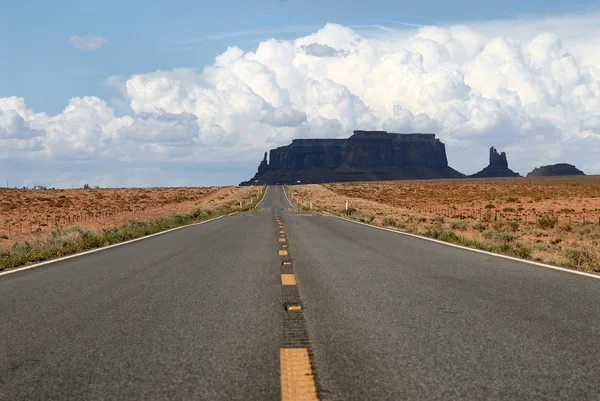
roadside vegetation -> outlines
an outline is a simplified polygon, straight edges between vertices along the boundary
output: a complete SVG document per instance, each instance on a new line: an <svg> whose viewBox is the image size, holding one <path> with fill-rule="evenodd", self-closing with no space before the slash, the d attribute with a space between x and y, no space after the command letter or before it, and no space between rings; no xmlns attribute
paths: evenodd
<svg viewBox="0 0 600 401"><path fill-rule="evenodd" d="M583 271L600 273L600 225L597 220L558 219L556 214L549 212L538 213L533 219L516 218L502 220L490 213L484 213L476 217L469 217L463 213L458 212L447 214L435 213L447 209L432 207L425 210L418 210L392 205L379 201L357 197L349 198L331 190L331 185L306 185L289 187L288 191L293 192L294 205L302 210L313 210L399 231L416 234L446 242L506 255L570 268ZM494 210L504 206L497 202L488 202L486 210ZM368 190L370 183L362 183L361 192L371 194ZM349 199L350 206L346 210L345 201ZM507 202L514 203L516 198L512 197Z"/></svg>
<svg viewBox="0 0 600 401"><path fill-rule="evenodd" d="M146 236L174 228L197 223L236 212L248 211L254 209L262 197L266 187L262 187L260 196L251 198L251 201L245 202L246 206L240 207L239 203L233 202L214 208L195 208L185 213L172 213L168 215L149 219L132 219L121 225L114 227L107 227L96 230L86 229L79 226L61 227L54 228L46 237L23 240L15 243L4 249L0 248L0 270L17 267L28 264L65 256Z"/></svg>

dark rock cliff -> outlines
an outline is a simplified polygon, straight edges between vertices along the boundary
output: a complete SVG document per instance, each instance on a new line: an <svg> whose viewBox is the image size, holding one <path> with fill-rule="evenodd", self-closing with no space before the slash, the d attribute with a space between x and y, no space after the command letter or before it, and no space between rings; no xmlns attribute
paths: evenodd
<svg viewBox="0 0 600 401"><path fill-rule="evenodd" d="M347 139L296 139L289 145L270 150L268 165L264 159L260 164L258 173L250 180L239 185L287 183L311 183L413 179L450 178L464 177L464 175L449 167L446 156L444 144L432 134L398 134L381 131L354 131L354 135Z"/></svg>
<svg viewBox="0 0 600 401"><path fill-rule="evenodd" d="M477 173L470 176L470 177L475 178L502 177L519 177L520 175L514 172L508 168L508 164L506 155L505 151L499 154L494 147L491 147L489 157L489 165L482 170Z"/></svg>
<svg viewBox="0 0 600 401"><path fill-rule="evenodd" d="M527 177L544 176L557 176L580 175L585 175L584 172L578 169L573 165L565 163L559 163L552 165L542 166L538 168L534 168L534 170L527 174Z"/></svg>

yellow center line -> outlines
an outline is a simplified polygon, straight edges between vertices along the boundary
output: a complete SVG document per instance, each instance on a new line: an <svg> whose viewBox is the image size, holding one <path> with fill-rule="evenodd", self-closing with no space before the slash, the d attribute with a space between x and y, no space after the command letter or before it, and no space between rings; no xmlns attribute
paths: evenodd
<svg viewBox="0 0 600 401"><path fill-rule="evenodd" d="M280 351L281 392L281 397L282 401L318 401L315 381L313 375L307 348L282 348Z"/></svg>
<svg viewBox="0 0 600 401"><path fill-rule="evenodd" d="M279 252L279 256L288 256L288 250L286 249L280 249Z"/></svg>
<svg viewBox="0 0 600 401"><path fill-rule="evenodd" d="M296 279L294 274L281 274L281 284L285 286L290 285L296 285Z"/></svg>

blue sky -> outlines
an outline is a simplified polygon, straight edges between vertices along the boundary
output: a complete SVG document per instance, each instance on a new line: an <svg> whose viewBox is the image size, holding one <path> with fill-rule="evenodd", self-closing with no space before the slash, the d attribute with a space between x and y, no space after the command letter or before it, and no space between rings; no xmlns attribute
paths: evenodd
<svg viewBox="0 0 600 401"><path fill-rule="evenodd" d="M510 0L499 2L484 2L477 0L403 2L392 0L347 1L294 0L214 1L174 0L168 1L146 0L142 1L20 0L4 4L4 21L0 25L1 44L0 75L0 97L11 96L25 97L30 108L52 114L59 113L73 96L95 95L109 101L116 91L107 84L108 77L184 67L199 68L212 63L217 55L233 44L249 50L260 41L268 38L289 39L312 32L330 21L348 26L375 24L397 26L401 23L431 25L444 25L468 21L512 18L530 16L558 15L585 10L598 6L600 2L566 2L559 0ZM69 45L68 38L73 35L99 35L107 39L107 45L99 51L82 52Z"/></svg>
<svg viewBox="0 0 600 401"><path fill-rule="evenodd" d="M156 1L19 0L5 3L0 18L0 174L18 185L76 186L86 182L99 186L192 185L235 184L252 176L265 151L288 143L296 137L348 137L354 129L384 129L395 132L434 132L445 143L450 165L468 175L485 166L490 145L507 152L511 168L523 174L542 164L570 162L590 174L600 174L600 32L600 2L544 0L488 2L477 0L400 2L391 0L360 1L272 0L206 2L186 0Z"/></svg>

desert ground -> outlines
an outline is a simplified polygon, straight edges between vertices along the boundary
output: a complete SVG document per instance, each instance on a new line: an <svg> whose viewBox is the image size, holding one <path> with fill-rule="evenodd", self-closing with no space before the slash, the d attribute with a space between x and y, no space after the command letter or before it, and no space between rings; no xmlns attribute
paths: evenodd
<svg viewBox="0 0 600 401"><path fill-rule="evenodd" d="M261 187L225 187L149 188L93 189L44 190L20 189L3 189L0 193L0 247L5 247L20 240L44 237L56 227L80 226L87 229L95 230L108 227L114 227L133 219L149 219L175 213L186 212L194 208L215 208L242 203L246 205L260 196Z"/></svg>
<svg viewBox="0 0 600 401"><path fill-rule="evenodd" d="M290 186L289 191L294 203L305 209L312 209L345 216L365 222L429 236L483 249L588 271L600 272L600 176L582 176L578 177L550 177L436 180L345 183ZM349 210L345 209L346 200L349 204Z"/></svg>

